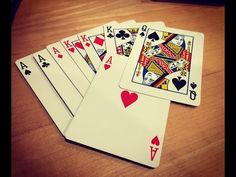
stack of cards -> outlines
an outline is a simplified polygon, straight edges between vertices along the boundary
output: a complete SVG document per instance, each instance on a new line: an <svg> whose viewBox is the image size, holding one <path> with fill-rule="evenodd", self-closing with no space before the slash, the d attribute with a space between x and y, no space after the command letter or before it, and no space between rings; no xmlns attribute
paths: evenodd
<svg viewBox="0 0 236 177"><path fill-rule="evenodd" d="M170 101L196 106L200 105L203 50L204 37L202 33L165 27L164 22L150 22L136 23L133 19L119 24L114 21L92 29L63 39L58 42L49 45L44 49L16 61L16 65L41 102L60 131L66 139L130 160L154 168L159 165L163 144L169 109Z"/></svg>

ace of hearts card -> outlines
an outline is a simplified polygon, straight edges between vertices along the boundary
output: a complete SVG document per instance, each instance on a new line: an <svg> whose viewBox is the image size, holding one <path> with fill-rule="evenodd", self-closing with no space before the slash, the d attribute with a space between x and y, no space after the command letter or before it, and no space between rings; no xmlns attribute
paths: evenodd
<svg viewBox="0 0 236 177"><path fill-rule="evenodd" d="M143 94L139 94L119 87L119 81L128 58L125 51L122 55L117 54L115 40L116 32L119 33L119 28L130 34L127 38L125 43L131 41L135 43L135 39L139 26L138 24L126 25L118 25L104 26L105 37L107 45L107 53L98 70L74 118L66 130L66 138L68 139L99 150L127 159L151 167L156 167L160 164L160 159L163 146L164 136L167 121L170 102L169 100L161 99ZM120 41L118 34L118 38L116 41ZM121 33L125 35L122 31Z"/></svg>
<svg viewBox="0 0 236 177"><path fill-rule="evenodd" d="M139 34L134 45L120 83L120 87L132 90L141 93L182 103L196 106L200 106L201 90L202 64L203 58L203 52L204 36L202 33L164 27L160 26L152 27L143 24L138 33Z"/></svg>

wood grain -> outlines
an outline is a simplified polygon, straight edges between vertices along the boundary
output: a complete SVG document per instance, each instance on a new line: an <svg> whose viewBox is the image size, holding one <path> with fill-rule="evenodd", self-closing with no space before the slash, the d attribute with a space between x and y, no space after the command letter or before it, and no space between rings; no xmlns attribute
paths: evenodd
<svg viewBox="0 0 236 177"><path fill-rule="evenodd" d="M23 0L19 8L12 26L12 177L19 177L85 177L138 176L149 177L153 176L168 177L224 177L224 171L224 6L209 6L205 5L161 2L145 0L138 0L134 1L128 0L105 1L91 0L59 0L55 1L41 0L34 1ZM153 170L79 145L66 142L35 95L14 64L17 59L42 49L47 45L66 37L113 20L120 22L133 19L138 22L147 21L164 21L166 26L202 32L205 34L202 93L202 103L198 108L175 103L171 103L160 167Z"/></svg>

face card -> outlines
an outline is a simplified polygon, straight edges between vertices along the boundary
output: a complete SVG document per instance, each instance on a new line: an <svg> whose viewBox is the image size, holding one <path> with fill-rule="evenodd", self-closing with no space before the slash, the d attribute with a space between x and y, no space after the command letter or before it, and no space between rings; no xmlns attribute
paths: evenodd
<svg viewBox="0 0 236 177"><path fill-rule="evenodd" d="M134 44L134 42L138 33L139 27L140 27L140 23L131 23L127 22L129 23L125 23L118 25L113 25L106 26L107 33L109 33L108 36L110 39L111 27L113 30L115 46L116 49L116 54L123 56L129 57L131 51ZM157 26L155 25L161 26L165 26L164 22L147 22L144 24L151 26ZM112 41L111 41L112 43L114 42ZM113 46L114 46L114 45L110 44Z"/></svg>
<svg viewBox="0 0 236 177"><path fill-rule="evenodd" d="M60 41L61 43L70 55L74 61L75 63L84 74L90 83L91 83L92 80L96 72L96 70L93 65L92 62L88 56L80 40L77 35L74 35L63 39Z"/></svg>
<svg viewBox="0 0 236 177"><path fill-rule="evenodd" d="M90 84L90 83L83 73L70 56L65 50L61 43L59 42L57 42L53 44L47 46L48 51L50 52L56 62L63 71L68 78L72 83L79 93L83 96L84 96Z"/></svg>
<svg viewBox="0 0 236 177"><path fill-rule="evenodd" d="M33 54L33 56L38 65L41 69L52 85L65 104L68 108L73 116L74 116L83 98L79 91L78 90L75 86L68 78L65 73L57 63L46 49L44 49ZM43 94L47 94L46 92ZM50 99L50 98L51 97L47 98Z"/></svg>
<svg viewBox="0 0 236 177"><path fill-rule="evenodd" d="M202 64L203 56L203 51L204 35L201 33L176 29L157 26L153 28L143 24L139 31L139 34L137 38L130 57L132 60L129 59L120 83L120 87L128 89L149 95L195 106L200 105L201 91Z"/></svg>
<svg viewBox="0 0 236 177"><path fill-rule="evenodd" d="M38 65L31 55L30 55L23 58L17 60L15 63L21 73L32 89L54 122L58 128L60 132L64 135L64 131L66 128L68 124L72 119L73 117L71 113L65 105L65 104L51 84Z"/></svg>
<svg viewBox="0 0 236 177"><path fill-rule="evenodd" d="M159 165L161 153L163 145L164 135L167 120L170 101L136 93L119 87L119 81L128 58L125 55L121 56L116 55L115 44L114 38L109 38L109 33L105 25L104 29L106 38L106 42L108 42L107 49L108 53L103 60L102 65L99 69L92 82L79 108L75 117L70 124L66 132L66 138L73 141L101 150L132 161L152 167L156 167ZM110 29L113 31L112 26ZM129 28L133 28L131 25Z"/></svg>
<svg viewBox="0 0 236 177"><path fill-rule="evenodd" d="M100 65L100 64L107 52L106 49L105 38L104 36L103 25L78 34L79 40L80 40L82 44L93 64L95 69L97 70ZM115 21L112 21L107 24L114 24L118 23Z"/></svg>

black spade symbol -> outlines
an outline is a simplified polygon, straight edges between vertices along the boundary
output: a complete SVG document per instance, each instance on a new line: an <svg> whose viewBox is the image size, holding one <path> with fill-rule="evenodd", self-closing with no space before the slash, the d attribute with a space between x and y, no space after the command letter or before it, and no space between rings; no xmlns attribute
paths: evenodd
<svg viewBox="0 0 236 177"><path fill-rule="evenodd" d="M123 41L126 37L127 39L130 35L123 30L120 30L118 34L116 34L117 39L118 38L121 38Z"/></svg>
<svg viewBox="0 0 236 177"><path fill-rule="evenodd" d="M25 75L30 75L31 73L31 71L26 69L25 71Z"/></svg>
<svg viewBox="0 0 236 177"><path fill-rule="evenodd" d="M144 37L142 36L144 36L144 32L142 32L141 34L140 32L140 36Z"/></svg>
<svg viewBox="0 0 236 177"><path fill-rule="evenodd" d="M110 32L109 35L106 37L112 38L113 36Z"/></svg>
<svg viewBox="0 0 236 177"><path fill-rule="evenodd" d="M155 32L152 33L148 35L148 39L149 39L153 42L159 40L159 37L157 33Z"/></svg>
<svg viewBox="0 0 236 177"><path fill-rule="evenodd" d="M195 89L197 86L197 84L193 82L189 85L193 88L191 89Z"/></svg>
<svg viewBox="0 0 236 177"><path fill-rule="evenodd" d="M42 67L48 67L50 64L49 63L43 62Z"/></svg>
<svg viewBox="0 0 236 177"><path fill-rule="evenodd" d="M186 85L186 81L182 79L180 78L182 77L178 77L178 80L177 78L173 78L172 81L174 85L178 91L183 87Z"/></svg>

